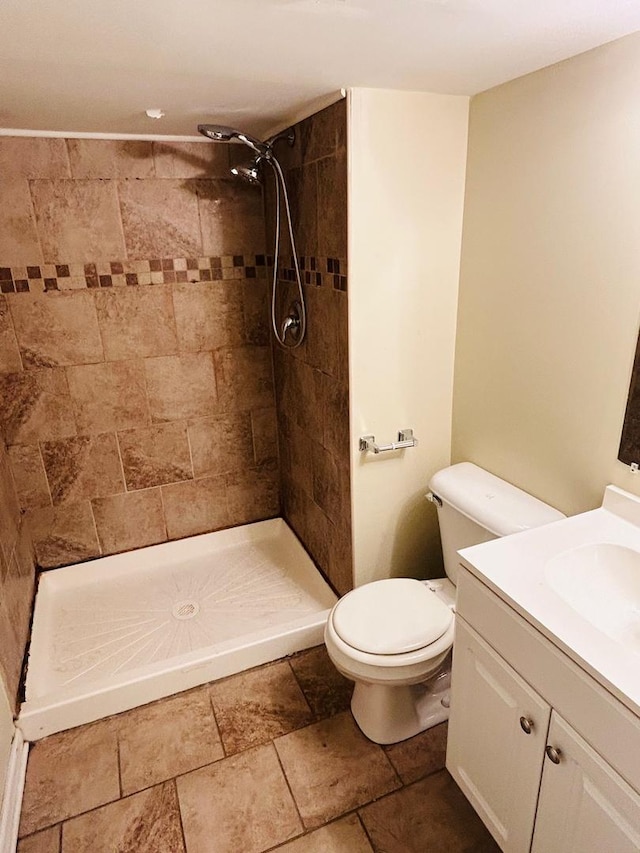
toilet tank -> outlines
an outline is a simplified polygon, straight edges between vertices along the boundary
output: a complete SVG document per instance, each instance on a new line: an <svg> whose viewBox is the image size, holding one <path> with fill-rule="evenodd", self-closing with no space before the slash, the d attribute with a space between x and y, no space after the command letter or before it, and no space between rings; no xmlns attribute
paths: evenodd
<svg viewBox="0 0 640 853"><path fill-rule="evenodd" d="M472 463L462 462L441 470L432 477L429 487L438 507L438 515L445 570L452 583L457 584L458 562L457 550L565 518L563 513Z"/></svg>

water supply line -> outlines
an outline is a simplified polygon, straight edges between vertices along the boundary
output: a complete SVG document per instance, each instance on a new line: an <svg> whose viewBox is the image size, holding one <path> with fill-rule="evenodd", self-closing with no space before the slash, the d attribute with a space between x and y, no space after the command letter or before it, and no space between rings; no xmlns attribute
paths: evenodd
<svg viewBox="0 0 640 853"><path fill-rule="evenodd" d="M271 321L275 337L281 346L293 349L301 345L305 337L306 331L306 310L298 258L293 230L291 213L286 184L281 166L276 157L272 155L264 158L274 171L276 187L276 214L274 248L273 278L271 300ZM281 217L280 188L282 191L293 259L299 301L294 301L290 308L290 312L283 324L281 334L278 329L276 313L279 259ZM286 344L286 337L289 330L295 331L294 344Z"/></svg>
<svg viewBox="0 0 640 853"><path fill-rule="evenodd" d="M271 323L274 335L278 343L285 349L294 349L300 346L305 339L307 322L306 309L298 256L295 242L289 198L283 170L273 151L274 142L286 138L290 145L294 145L295 137L293 129L275 135L264 141L258 139L236 129L222 125L206 124L198 124L198 132L215 142L229 142L236 139L249 147L256 155L249 167L236 167L231 170L233 174L255 183L259 183L258 165L266 161L273 171L276 191L276 206L272 285L271 292ZM281 193L284 204L285 213L290 241L297 289L297 298L290 303L287 316L279 330L277 318L277 301L280 265L280 237L282 213Z"/></svg>

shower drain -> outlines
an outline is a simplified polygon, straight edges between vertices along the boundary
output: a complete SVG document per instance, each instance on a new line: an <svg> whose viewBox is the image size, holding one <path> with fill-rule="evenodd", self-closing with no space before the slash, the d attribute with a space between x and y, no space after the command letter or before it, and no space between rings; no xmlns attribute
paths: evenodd
<svg viewBox="0 0 640 853"><path fill-rule="evenodd" d="M198 602L194 600L183 600L175 603L172 608L172 615L179 620L185 620L193 618L200 612L200 606Z"/></svg>

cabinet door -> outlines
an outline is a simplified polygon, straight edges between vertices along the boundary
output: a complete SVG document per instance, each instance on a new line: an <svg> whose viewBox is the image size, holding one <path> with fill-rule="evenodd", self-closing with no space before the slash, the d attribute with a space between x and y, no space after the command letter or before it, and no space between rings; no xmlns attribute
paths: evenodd
<svg viewBox="0 0 640 853"><path fill-rule="evenodd" d="M452 675L452 689L447 752L447 767L454 778L505 853L527 853L530 848L538 793L551 710L548 704L489 646L461 618L457 616Z"/></svg>
<svg viewBox="0 0 640 853"><path fill-rule="evenodd" d="M548 738L549 746L559 751L559 763L555 765L548 756L545 760L532 853L638 853L640 849L640 796L561 718L554 712Z"/></svg>

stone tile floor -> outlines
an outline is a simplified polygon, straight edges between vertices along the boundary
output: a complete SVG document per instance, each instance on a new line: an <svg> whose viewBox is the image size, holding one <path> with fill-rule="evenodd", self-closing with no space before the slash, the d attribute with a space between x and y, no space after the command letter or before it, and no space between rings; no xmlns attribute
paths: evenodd
<svg viewBox="0 0 640 853"><path fill-rule="evenodd" d="M18 853L263 853L271 850L286 853L492 853L499 850L444 768L446 722L404 743L382 748L362 736L348 709L351 687L334 669L321 646L279 661L35 743L29 757Z"/></svg>

